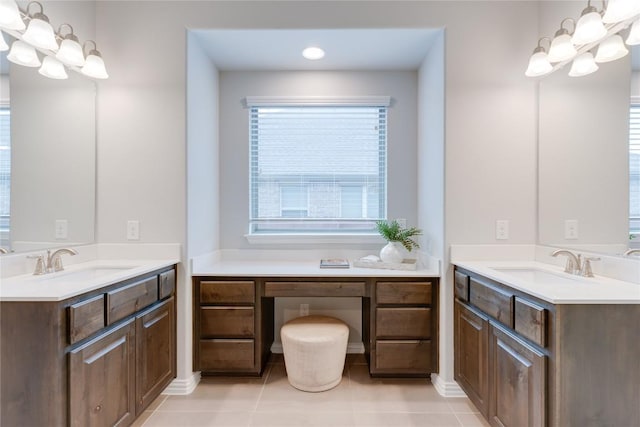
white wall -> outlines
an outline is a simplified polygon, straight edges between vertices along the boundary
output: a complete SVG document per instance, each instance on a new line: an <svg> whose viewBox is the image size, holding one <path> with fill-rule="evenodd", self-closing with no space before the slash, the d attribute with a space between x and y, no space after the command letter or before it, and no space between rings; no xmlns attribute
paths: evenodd
<svg viewBox="0 0 640 427"><path fill-rule="evenodd" d="M415 178L417 173L416 146L417 118L417 72L375 72L371 71L361 72L292 71L282 72L221 72L220 85L221 160L220 165L221 182L220 193L221 206L220 221L224 226L221 230L221 246L226 249L256 248L249 245L244 236L248 231L249 217L249 110L243 107L243 99L247 96L354 96L387 95L393 97L388 113L387 175L388 183L388 218L406 218L408 224L416 224L417 198L417 182Z"/></svg>
<svg viewBox="0 0 640 427"><path fill-rule="evenodd" d="M185 88L186 28L404 28L429 27L446 28L446 84L445 215L447 219L444 247L452 243L495 243L495 219L511 220L511 239L504 243L535 243L535 86L522 75L537 37L537 2L437 1L270 2L161 2L120 2L97 2L97 39L112 78L99 85L98 125L98 241L103 242L125 242L126 219L141 220L141 242L186 242L186 143ZM440 348L440 375L446 381L452 381L452 347ZM441 326L444 331L451 331L452 303L450 299L441 302ZM180 349L178 361L184 373L190 365L191 348ZM183 299L190 279L182 275L179 283L178 296ZM441 285L443 297L449 293L452 283L449 272ZM190 321L185 311L179 308L178 315L186 324ZM178 334L190 334L187 326Z"/></svg>

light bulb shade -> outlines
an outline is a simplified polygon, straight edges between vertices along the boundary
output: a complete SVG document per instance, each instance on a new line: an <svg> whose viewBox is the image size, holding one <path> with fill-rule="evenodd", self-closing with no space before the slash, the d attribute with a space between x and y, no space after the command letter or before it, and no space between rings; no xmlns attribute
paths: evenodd
<svg viewBox="0 0 640 427"><path fill-rule="evenodd" d="M85 61L83 50L81 46L77 41L70 38L65 38L62 42L58 51L56 54L56 58L60 61L67 65L81 67L84 65Z"/></svg>
<svg viewBox="0 0 640 427"><path fill-rule="evenodd" d="M567 33L556 36L555 38L554 38L549 49L548 58L550 62L560 62L569 60L576 56L577 52L571 40L571 36Z"/></svg>
<svg viewBox="0 0 640 427"><path fill-rule="evenodd" d="M64 67L62 63L56 59L50 56L46 56L43 61L41 68L39 69L39 73L44 76L54 79L67 79L68 76Z"/></svg>
<svg viewBox="0 0 640 427"><path fill-rule="evenodd" d="M640 18L633 23L633 24L626 40L626 44L630 46L636 45L640 45Z"/></svg>
<svg viewBox="0 0 640 427"><path fill-rule="evenodd" d="M34 47L20 40L17 40L13 42L10 52L7 57L8 60L16 64L29 67L39 67L41 64Z"/></svg>
<svg viewBox="0 0 640 427"><path fill-rule="evenodd" d="M625 46L623 41L620 35L616 34L601 42L598 48L597 55L596 53L595 61L599 63L603 63L613 61L621 58L628 54L628 50Z"/></svg>
<svg viewBox="0 0 640 427"><path fill-rule="evenodd" d="M549 61L547 55L544 51L540 51L534 53L530 58L527 70L525 71L525 75L529 77L537 77L545 75L550 73L553 69L553 68Z"/></svg>
<svg viewBox="0 0 640 427"><path fill-rule="evenodd" d="M597 65L591 52L585 52L578 56L573 60L572 66L570 70L568 75L572 77L578 77L587 75L592 73L598 70L598 65Z"/></svg>
<svg viewBox="0 0 640 427"><path fill-rule="evenodd" d="M58 50L58 46L53 28L46 19L45 15L37 14L32 18L25 32L22 36L23 40L36 47L56 51ZM38 18L39 15L42 18Z"/></svg>
<svg viewBox="0 0 640 427"><path fill-rule="evenodd" d="M2 34L2 32L0 32L0 52L6 51L9 50L9 47L4 38Z"/></svg>
<svg viewBox="0 0 640 427"><path fill-rule="evenodd" d="M98 55L96 51L92 51L86 58L84 66L81 69L81 73L90 77L98 79L107 79L108 77L103 59Z"/></svg>
<svg viewBox="0 0 640 427"><path fill-rule="evenodd" d="M572 43L577 46L586 44L598 41L605 37L607 33L607 31L603 24L602 19L599 13L595 11L583 14L576 25L576 28L572 37Z"/></svg>
<svg viewBox="0 0 640 427"><path fill-rule="evenodd" d="M0 0L0 27L7 29L21 31L25 29L25 25L21 17L20 12L16 3L14 0Z"/></svg>
<svg viewBox="0 0 640 427"><path fill-rule="evenodd" d="M604 23L618 23L627 20L640 13L640 2L637 0L609 0L607 8L602 19Z"/></svg>

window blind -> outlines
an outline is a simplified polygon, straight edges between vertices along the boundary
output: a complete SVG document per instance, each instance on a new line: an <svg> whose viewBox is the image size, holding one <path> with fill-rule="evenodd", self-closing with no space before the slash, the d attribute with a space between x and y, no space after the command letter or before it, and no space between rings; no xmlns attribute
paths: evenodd
<svg viewBox="0 0 640 427"><path fill-rule="evenodd" d="M630 181L629 185L630 193L630 232L634 234L640 234L640 103L635 103L630 106L629 134L629 175Z"/></svg>
<svg viewBox="0 0 640 427"><path fill-rule="evenodd" d="M11 154L10 131L10 109L7 107L0 107L0 246L8 246L8 238L10 214L10 198L11 176Z"/></svg>
<svg viewBox="0 0 640 427"><path fill-rule="evenodd" d="M251 198L250 229L251 233L266 232L301 232L370 231L374 229L376 220L386 218L386 174L387 106L291 105L256 105L250 107L250 192Z"/></svg>

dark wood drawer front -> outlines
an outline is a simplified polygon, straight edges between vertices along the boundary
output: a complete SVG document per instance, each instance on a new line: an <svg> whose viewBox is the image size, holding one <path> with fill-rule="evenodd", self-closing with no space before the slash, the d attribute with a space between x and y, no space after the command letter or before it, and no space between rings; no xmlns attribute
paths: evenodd
<svg viewBox="0 0 640 427"><path fill-rule="evenodd" d="M255 301L255 285L253 281L204 281L200 283L200 302L206 304L213 304L217 303L230 304L253 304Z"/></svg>
<svg viewBox="0 0 640 427"><path fill-rule="evenodd" d="M254 335L254 307L200 307L201 338L225 337L234 338L252 338Z"/></svg>
<svg viewBox="0 0 640 427"><path fill-rule="evenodd" d="M376 287L376 299L378 304L393 304L430 305L432 296L431 282L377 282Z"/></svg>
<svg viewBox="0 0 640 427"><path fill-rule="evenodd" d="M107 308L108 324L111 324L128 316L148 306L158 300L158 277L155 276L112 291L107 293Z"/></svg>
<svg viewBox="0 0 640 427"><path fill-rule="evenodd" d="M200 360L200 366L196 368L206 372L237 371L248 371L254 368L254 340L200 340L200 346L199 350Z"/></svg>
<svg viewBox="0 0 640 427"><path fill-rule="evenodd" d="M547 310L537 305L519 297L515 297L515 330L520 334L537 344L543 347L547 346L546 339L546 328Z"/></svg>
<svg viewBox="0 0 640 427"><path fill-rule="evenodd" d="M513 327L513 296L505 291L486 285L477 281L470 277L469 301L481 310L509 327Z"/></svg>
<svg viewBox="0 0 640 427"><path fill-rule="evenodd" d="M469 301L469 276L465 274L455 270L454 277L454 281L455 285L454 290L456 297L463 301Z"/></svg>
<svg viewBox="0 0 640 427"><path fill-rule="evenodd" d="M312 282L297 281L295 282L265 282L265 297L301 297L314 296L318 297L322 296L333 297L362 297L366 295L365 282Z"/></svg>
<svg viewBox="0 0 640 427"><path fill-rule="evenodd" d="M413 308L376 308L376 338L412 338L427 339L431 337L431 308L424 308L417 307Z"/></svg>
<svg viewBox="0 0 640 427"><path fill-rule="evenodd" d="M79 302L68 307L69 327L69 343L73 344L89 336L105 327L105 306L104 293L93 298Z"/></svg>
<svg viewBox="0 0 640 427"><path fill-rule="evenodd" d="M170 296L174 294L175 290L176 281L175 274L175 270L170 270L159 275L159 299L163 299Z"/></svg>
<svg viewBox="0 0 640 427"><path fill-rule="evenodd" d="M378 340L376 343L376 355L375 360L377 372L382 373L386 371L396 374L427 373L431 372L432 368L431 353L431 341L415 340L386 340L382 341Z"/></svg>

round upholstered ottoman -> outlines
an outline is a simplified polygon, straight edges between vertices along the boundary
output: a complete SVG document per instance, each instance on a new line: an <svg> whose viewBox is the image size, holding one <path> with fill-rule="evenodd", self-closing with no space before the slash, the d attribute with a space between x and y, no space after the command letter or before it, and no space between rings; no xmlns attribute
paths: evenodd
<svg viewBox="0 0 640 427"><path fill-rule="evenodd" d="M294 319L284 324L280 331L288 380L292 386L303 391L316 392L328 390L336 386L340 383L344 366L349 332L348 326L340 320L326 316L311 315Z"/></svg>

